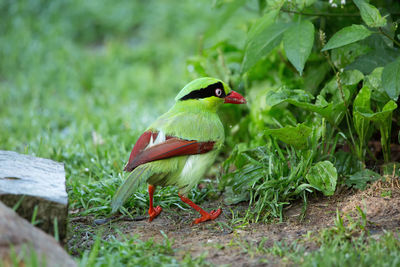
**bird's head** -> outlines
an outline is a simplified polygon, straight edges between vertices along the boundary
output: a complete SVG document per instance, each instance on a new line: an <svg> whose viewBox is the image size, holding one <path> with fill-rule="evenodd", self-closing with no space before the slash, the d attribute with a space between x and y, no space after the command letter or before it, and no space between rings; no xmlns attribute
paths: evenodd
<svg viewBox="0 0 400 267"><path fill-rule="evenodd" d="M239 104L245 104L246 102L244 97L238 93L230 89L230 87L222 81L217 79L208 77L205 77L194 80L185 86L174 99L178 102L187 102L192 104L196 104L212 109L217 109L220 105L224 103Z"/></svg>

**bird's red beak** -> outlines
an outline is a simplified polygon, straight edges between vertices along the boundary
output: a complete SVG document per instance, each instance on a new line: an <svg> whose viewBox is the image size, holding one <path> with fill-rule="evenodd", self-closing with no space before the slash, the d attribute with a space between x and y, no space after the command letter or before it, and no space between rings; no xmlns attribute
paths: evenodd
<svg viewBox="0 0 400 267"><path fill-rule="evenodd" d="M231 91L225 98L224 104L225 103L240 104L244 104L246 103L246 99L240 94L234 91Z"/></svg>

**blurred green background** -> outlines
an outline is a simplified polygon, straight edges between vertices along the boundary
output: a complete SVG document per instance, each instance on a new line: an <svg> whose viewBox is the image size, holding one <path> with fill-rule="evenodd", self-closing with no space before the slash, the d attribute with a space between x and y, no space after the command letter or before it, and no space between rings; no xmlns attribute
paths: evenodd
<svg viewBox="0 0 400 267"><path fill-rule="evenodd" d="M117 1L0 1L1 22L0 27L0 63L1 147L46 157L58 154L82 141L88 146L93 131L106 138L105 143L109 143L109 137L117 145L122 145L126 142L132 142L136 130L141 130L159 114L164 111L172 104L174 95L188 80L185 65L185 58L196 51L205 23L212 15L210 3L205 2L200 4L195 1ZM49 151L49 147L56 149L60 152Z"/></svg>
<svg viewBox="0 0 400 267"><path fill-rule="evenodd" d="M138 134L152 121L171 106L178 91L195 76L189 73L185 59L201 50L203 45L202 37L210 23L221 15L212 1L105 1L67 1L61 0L53 1L29 0L23 1L0 1L0 148L54 159L65 162L69 180L92 177L101 178L100 172L93 176L94 171L109 173L109 165L116 171L120 171ZM245 42L230 31L222 31L217 39L229 38L238 42Z"/></svg>

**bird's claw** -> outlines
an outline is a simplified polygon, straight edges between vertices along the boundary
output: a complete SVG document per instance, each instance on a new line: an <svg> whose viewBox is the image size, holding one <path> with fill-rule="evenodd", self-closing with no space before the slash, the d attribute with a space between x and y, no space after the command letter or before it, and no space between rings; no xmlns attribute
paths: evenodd
<svg viewBox="0 0 400 267"><path fill-rule="evenodd" d="M195 219L191 225L196 224L210 220L213 220L217 218L222 212L222 210L220 209L216 210L213 210L210 212L202 215L202 217Z"/></svg>
<svg viewBox="0 0 400 267"><path fill-rule="evenodd" d="M150 222L155 218L161 213L162 209L160 206L158 206L152 209L149 209L149 222Z"/></svg>

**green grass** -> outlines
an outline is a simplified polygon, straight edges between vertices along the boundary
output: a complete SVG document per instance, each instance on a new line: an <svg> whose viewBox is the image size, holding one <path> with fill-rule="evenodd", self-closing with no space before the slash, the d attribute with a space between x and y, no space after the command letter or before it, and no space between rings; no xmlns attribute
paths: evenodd
<svg viewBox="0 0 400 267"><path fill-rule="evenodd" d="M151 239L145 242L137 239L137 237L128 238L123 236L119 239L112 237L107 240L100 241L101 239L97 238L90 253L89 252L84 254L80 262L80 266L158 266L162 265L175 266L208 266L208 264L205 260L203 255L193 259L190 254L186 253L182 260L178 261L174 256L177 251L172 248L173 240L171 240L162 232L164 237L163 244L156 243Z"/></svg>
<svg viewBox="0 0 400 267"><path fill-rule="evenodd" d="M265 244L267 239L263 239L256 244L252 242L241 240L236 240L234 245L240 247L243 252L253 257L257 257L259 261L264 263L273 262L278 258L281 264L292 264L302 266L398 266L400 262L400 237L398 232L384 232L375 236L371 236L365 213L358 207L359 215L356 219L347 216L347 220L346 224L342 215L338 213L333 227L326 228L316 232L309 232L305 235L297 240L289 241L284 240L276 242L268 248ZM314 246L314 250L309 248Z"/></svg>
<svg viewBox="0 0 400 267"><path fill-rule="evenodd" d="M321 243L319 249L312 251L308 251L306 247L298 242L291 243L281 242L276 242L273 247L266 249L258 249L258 256L261 256L261 261L268 262L268 257L264 258L266 254L269 258L278 257L284 262L301 266L390 266L398 266L400 259L400 242L398 234L387 232L377 239L371 238L367 240L364 238L356 238L349 240L343 239L343 237L336 237L330 241L325 241Z"/></svg>
<svg viewBox="0 0 400 267"><path fill-rule="evenodd" d="M157 243L150 239L147 241L140 241L137 236L127 237L120 233L118 239L114 236L110 236L106 239L102 239L100 233L94 236L94 242L91 249L85 251L78 262L78 266L158 266L162 265L173 266L211 266L205 259L205 254L193 258L190 253L182 253L181 259L177 259L176 255L179 251L173 248L174 241L169 239L162 231L161 233L164 238L162 243ZM29 267L46 266L46 257L37 253L34 249L24 244L21 249L21 253L17 254L13 248L11 248L9 259L13 266L18 266L22 264ZM0 266L6 266L4 260L0 259Z"/></svg>

